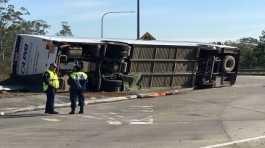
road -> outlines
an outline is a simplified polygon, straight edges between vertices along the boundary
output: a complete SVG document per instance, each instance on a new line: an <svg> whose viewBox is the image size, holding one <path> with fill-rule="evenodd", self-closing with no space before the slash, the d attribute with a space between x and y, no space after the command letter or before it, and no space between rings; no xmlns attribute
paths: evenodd
<svg viewBox="0 0 265 148"><path fill-rule="evenodd" d="M85 115L68 115L69 110L68 108L57 110L62 114L58 115L45 115L41 112L28 112L0 118L0 148L73 148L71 147L80 148L204 148L265 148L265 142L265 77L241 76L236 85L231 87L212 89L198 90L179 95L140 100L135 100L112 103L92 105L86 107Z"/></svg>

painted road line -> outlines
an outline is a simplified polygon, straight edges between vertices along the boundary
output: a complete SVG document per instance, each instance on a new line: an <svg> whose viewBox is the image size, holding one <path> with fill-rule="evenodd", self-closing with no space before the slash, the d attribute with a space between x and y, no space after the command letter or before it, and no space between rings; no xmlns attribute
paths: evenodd
<svg viewBox="0 0 265 148"><path fill-rule="evenodd" d="M117 115L118 113L113 112L109 112L110 115Z"/></svg>
<svg viewBox="0 0 265 148"><path fill-rule="evenodd" d="M131 106L128 108L153 108L153 106Z"/></svg>
<svg viewBox="0 0 265 148"><path fill-rule="evenodd" d="M131 120L130 123L130 125L151 125L155 122L154 121L153 119L149 119L148 121L135 120Z"/></svg>
<svg viewBox="0 0 265 148"><path fill-rule="evenodd" d="M116 119L112 117L108 117L108 120L114 120Z"/></svg>
<svg viewBox="0 0 265 148"><path fill-rule="evenodd" d="M132 125L150 125L154 124L154 121L153 116L148 116L147 118L141 119L136 119L130 120L129 124Z"/></svg>
<svg viewBox="0 0 265 148"><path fill-rule="evenodd" d="M131 110L135 110L146 113L153 113L154 111L153 106L131 106L127 109Z"/></svg>
<svg viewBox="0 0 265 148"><path fill-rule="evenodd" d="M213 145L209 146L201 147L202 148L218 148L232 145L237 144L244 143L252 141L257 141L263 139L265 139L265 135L263 136L262 136L251 138L244 139L235 141L229 142L226 143Z"/></svg>
<svg viewBox="0 0 265 148"><path fill-rule="evenodd" d="M60 120L59 119L51 118L41 118L42 120L52 122L59 122Z"/></svg>
<svg viewBox="0 0 265 148"><path fill-rule="evenodd" d="M122 122L120 121L113 121L109 120L111 121L107 121L108 124L113 125L122 125Z"/></svg>
<svg viewBox="0 0 265 148"><path fill-rule="evenodd" d="M78 115L81 116L83 118L89 119L93 119L102 120L102 118L89 115Z"/></svg>
<svg viewBox="0 0 265 148"><path fill-rule="evenodd" d="M155 111L152 109L148 110L140 110L141 112L146 113L153 113Z"/></svg>
<svg viewBox="0 0 265 148"><path fill-rule="evenodd" d="M263 84L244 84L240 85L235 85L231 87L238 88L242 88L255 87L262 87L265 85Z"/></svg>
<svg viewBox="0 0 265 148"><path fill-rule="evenodd" d="M110 117L109 113L107 116L106 113L89 113L100 118L109 118Z"/></svg>
<svg viewBox="0 0 265 148"><path fill-rule="evenodd" d="M124 116L120 115L115 115L115 117L120 118L124 118Z"/></svg>

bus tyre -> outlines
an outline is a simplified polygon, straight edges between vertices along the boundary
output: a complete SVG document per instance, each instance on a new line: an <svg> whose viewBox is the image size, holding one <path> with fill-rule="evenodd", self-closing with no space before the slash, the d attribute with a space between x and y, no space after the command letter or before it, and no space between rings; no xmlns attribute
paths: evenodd
<svg viewBox="0 0 265 148"><path fill-rule="evenodd" d="M229 56L225 56L224 61L224 66L223 64L225 72L229 73L233 71L235 69L236 65L236 61L234 57L230 55Z"/></svg>
<svg viewBox="0 0 265 148"><path fill-rule="evenodd" d="M121 91L122 85L123 87L123 82L120 80L113 80L103 79L102 83L103 87L103 91L111 92L114 91Z"/></svg>

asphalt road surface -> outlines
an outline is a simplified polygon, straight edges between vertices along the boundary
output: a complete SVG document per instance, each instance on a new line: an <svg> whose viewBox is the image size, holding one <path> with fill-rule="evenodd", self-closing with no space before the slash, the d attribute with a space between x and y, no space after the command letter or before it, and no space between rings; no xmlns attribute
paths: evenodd
<svg viewBox="0 0 265 148"><path fill-rule="evenodd" d="M45 115L41 112L28 112L0 118L0 148L104 148L265 148L265 77L244 76L239 78L238 83L232 87L192 91L187 93L174 96L140 100L136 100L87 106L84 115L68 115L69 110L68 108L57 110L62 114L58 115Z"/></svg>

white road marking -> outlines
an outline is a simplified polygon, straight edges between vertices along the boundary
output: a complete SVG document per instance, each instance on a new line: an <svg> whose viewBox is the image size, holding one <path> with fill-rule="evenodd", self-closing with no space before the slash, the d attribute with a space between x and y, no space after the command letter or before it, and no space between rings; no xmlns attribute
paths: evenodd
<svg viewBox="0 0 265 148"><path fill-rule="evenodd" d="M230 142L225 143L221 144L218 144L209 146L201 147L202 148L217 148L221 147L228 146L236 144L244 143L252 141L257 141L263 139L265 139L265 135L263 136L262 136L251 138L244 139Z"/></svg>
<svg viewBox="0 0 265 148"><path fill-rule="evenodd" d="M114 120L116 119L112 117L108 117L108 120Z"/></svg>
<svg viewBox="0 0 265 148"><path fill-rule="evenodd" d="M155 111L152 109L148 110L140 110L141 112L148 113L153 113Z"/></svg>
<svg viewBox="0 0 265 148"><path fill-rule="evenodd" d="M85 118L98 119L102 120L106 120L107 123L111 125L121 125L125 123L131 125L150 125L154 124L154 120L152 115L147 116L146 118L138 119L133 119L128 121L121 120L127 117L118 114L120 113L112 112L107 112L105 113L90 113L93 115L87 116L82 116ZM130 106L126 111L127 113L128 109L135 112L137 109L137 112L151 113L154 111L153 106Z"/></svg>
<svg viewBox="0 0 265 148"><path fill-rule="evenodd" d="M102 118L97 117L89 115L83 115L81 116L82 118L93 119L102 120Z"/></svg>
<svg viewBox="0 0 265 148"><path fill-rule="evenodd" d="M130 123L128 124L133 125L152 125L154 122L153 116L149 116L149 117L142 119L138 119L130 120Z"/></svg>
<svg viewBox="0 0 265 148"><path fill-rule="evenodd" d="M262 87L265 85L263 84L243 84L242 85L238 84L238 85L231 86L235 88L240 88L253 87Z"/></svg>
<svg viewBox="0 0 265 148"><path fill-rule="evenodd" d="M109 118L109 115L106 115L106 113L90 113L96 116L99 116L103 118Z"/></svg>
<svg viewBox="0 0 265 148"><path fill-rule="evenodd" d="M120 121L107 121L108 124L113 125L122 125L122 122Z"/></svg>
<svg viewBox="0 0 265 148"><path fill-rule="evenodd" d="M6 110L15 110L19 108L17 108L3 108Z"/></svg>
<svg viewBox="0 0 265 148"><path fill-rule="evenodd" d="M128 108L153 108L153 106L131 106Z"/></svg>
<svg viewBox="0 0 265 148"><path fill-rule="evenodd" d="M131 106L127 109L132 110L137 110L141 112L150 113L154 112L153 106Z"/></svg>
<svg viewBox="0 0 265 148"><path fill-rule="evenodd" d="M69 115L65 116L67 115L59 115L56 117L63 118L69 118Z"/></svg>
<svg viewBox="0 0 265 148"><path fill-rule="evenodd" d="M51 118L41 118L42 120L52 122L59 122L60 120L59 119Z"/></svg>
<svg viewBox="0 0 265 148"><path fill-rule="evenodd" d="M109 112L109 114L113 115L117 115L119 113Z"/></svg>
<svg viewBox="0 0 265 148"><path fill-rule="evenodd" d="M124 118L124 116L118 115L117 115L114 117L120 118Z"/></svg>
<svg viewBox="0 0 265 148"><path fill-rule="evenodd" d="M191 124L193 122L176 122L176 124Z"/></svg>
<svg viewBox="0 0 265 148"><path fill-rule="evenodd" d="M101 116L97 118L99 118L104 119L102 118L107 118L111 120L116 120L113 118L124 118L124 116L120 115L118 114L120 113L111 112L107 113L90 113L95 116Z"/></svg>
<svg viewBox="0 0 265 148"><path fill-rule="evenodd" d="M134 120L130 121L130 125L151 125L155 122L154 121L153 119L149 119L148 121L144 121Z"/></svg>

